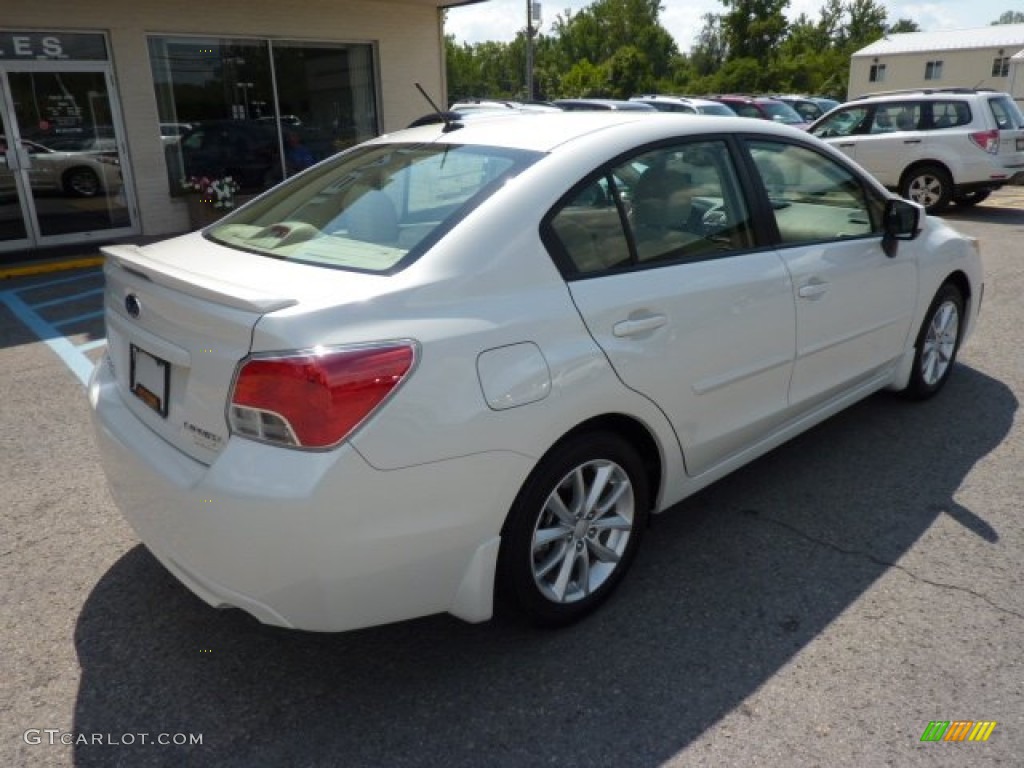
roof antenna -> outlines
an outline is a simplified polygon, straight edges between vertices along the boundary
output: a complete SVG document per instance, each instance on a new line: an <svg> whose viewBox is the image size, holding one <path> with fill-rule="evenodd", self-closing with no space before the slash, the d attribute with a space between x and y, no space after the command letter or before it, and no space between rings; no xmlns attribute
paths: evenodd
<svg viewBox="0 0 1024 768"><path fill-rule="evenodd" d="M443 112L430 97L420 83L416 82L414 84L421 94L433 109L444 125L442 132L446 133L462 127L462 125L453 119L451 112Z"/></svg>

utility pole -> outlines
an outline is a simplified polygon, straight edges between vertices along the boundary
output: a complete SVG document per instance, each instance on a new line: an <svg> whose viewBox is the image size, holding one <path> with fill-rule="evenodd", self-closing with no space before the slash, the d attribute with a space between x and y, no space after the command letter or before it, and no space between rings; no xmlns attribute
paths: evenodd
<svg viewBox="0 0 1024 768"><path fill-rule="evenodd" d="M541 4L532 0L526 0L526 98L527 102L534 100L533 53L534 20L536 21L539 29L541 18Z"/></svg>

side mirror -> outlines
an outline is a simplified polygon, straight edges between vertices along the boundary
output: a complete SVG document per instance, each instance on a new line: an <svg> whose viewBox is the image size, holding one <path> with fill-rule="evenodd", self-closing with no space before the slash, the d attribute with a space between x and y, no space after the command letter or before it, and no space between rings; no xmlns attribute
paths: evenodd
<svg viewBox="0 0 1024 768"><path fill-rule="evenodd" d="M915 239L920 231L921 208L915 204L903 199L895 198L887 201L883 214L883 247L887 255L891 257L895 256L897 241Z"/></svg>
<svg viewBox="0 0 1024 768"><path fill-rule="evenodd" d="M914 240L920 232L920 221L921 209L915 204L903 199L889 199L886 204L884 211L884 233L888 236L898 240Z"/></svg>

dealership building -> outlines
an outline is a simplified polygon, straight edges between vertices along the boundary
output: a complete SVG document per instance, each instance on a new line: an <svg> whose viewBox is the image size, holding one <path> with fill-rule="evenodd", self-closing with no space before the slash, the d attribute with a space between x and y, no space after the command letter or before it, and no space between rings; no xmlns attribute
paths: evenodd
<svg viewBox="0 0 1024 768"><path fill-rule="evenodd" d="M277 0L228 0L150 4L144 0L39 1L7 4L0 20L0 266L53 245L90 244L179 233L191 227L184 179L233 177L242 196L256 194L312 162L365 139L400 128L431 109L414 86L417 82L440 103L446 102L442 13L449 0Z"/></svg>

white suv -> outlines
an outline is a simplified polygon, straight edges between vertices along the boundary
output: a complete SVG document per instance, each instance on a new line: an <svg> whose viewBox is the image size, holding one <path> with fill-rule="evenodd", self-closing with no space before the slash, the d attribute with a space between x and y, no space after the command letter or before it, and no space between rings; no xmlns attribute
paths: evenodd
<svg viewBox="0 0 1024 768"><path fill-rule="evenodd" d="M962 206L974 206L1004 184L1024 182L1024 117L1011 97L1001 92L960 88L915 90L870 94L848 102L812 124L808 131L843 151L890 189L924 206L931 213L941 211L952 202Z"/></svg>

